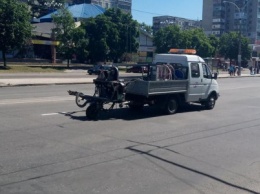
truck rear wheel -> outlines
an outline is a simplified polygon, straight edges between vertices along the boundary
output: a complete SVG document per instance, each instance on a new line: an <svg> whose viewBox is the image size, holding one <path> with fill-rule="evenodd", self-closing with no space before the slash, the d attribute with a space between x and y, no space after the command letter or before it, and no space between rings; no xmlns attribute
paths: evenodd
<svg viewBox="0 0 260 194"><path fill-rule="evenodd" d="M173 114L177 112L178 107L178 103L176 99L174 98L170 99L169 99L166 105L166 106L165 110L167 114Z"/></svg>

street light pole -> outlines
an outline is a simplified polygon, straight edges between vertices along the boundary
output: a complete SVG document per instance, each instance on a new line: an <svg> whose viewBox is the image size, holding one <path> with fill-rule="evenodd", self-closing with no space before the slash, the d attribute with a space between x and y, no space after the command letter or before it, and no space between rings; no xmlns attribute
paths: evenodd
<svg viewBox="0 0 260 194"><path fill-rule="evenodd" d="M241 8L237 7L239 6L233 2L227 1L223 1L223 3L229 3L233 5L237 8L239 15L239 39L238 58L237 57L238 65L238 74L240 77L241 73L241 57L242 59L241 54L241 37L242 39L241 32L241 25L242 27L241 17L242 13L241 12Z"/></svg>

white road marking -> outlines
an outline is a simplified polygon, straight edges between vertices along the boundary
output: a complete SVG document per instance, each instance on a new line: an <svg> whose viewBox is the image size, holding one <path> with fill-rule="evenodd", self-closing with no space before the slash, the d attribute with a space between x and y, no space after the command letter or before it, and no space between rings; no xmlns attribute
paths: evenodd
<svg viewBox="0 0 260 194"><path fill-rule="evenodd" d="M67 114L69 112L59 112L55 113L50 113L40 114L43 116L49 116L63 114Z"/></svg>
<svg viewBox="0 0 260 194"><path fill-rule="evenodd" d="M70 101L75 99L75 97L65 97L56 96L52 97L47 97L33 98L17 99L8 99L0 100L0 105L6 105L21 104L32 103L36 103L53 102Z"/></svg>
<svg viewBox="0 0 260 194"><path fill-rule="evenodd" d="M49 113L45 114L40 114L43 116L47 116L58 115L60 113Z"/></svg>

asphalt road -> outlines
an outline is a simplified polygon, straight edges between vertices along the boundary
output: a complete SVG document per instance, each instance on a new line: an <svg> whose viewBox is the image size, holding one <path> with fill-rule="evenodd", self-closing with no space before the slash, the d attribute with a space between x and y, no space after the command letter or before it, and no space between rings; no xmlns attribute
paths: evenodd
<svg viewBox="0 0 260 194"><path fill-rule="evenodd" d="M19 79L20 78L87 78L85 77L95 78L98 76L96 75L89 75L86 70L68 70L67 72L55 73L4 73L0 74L0 78L6 79L11 78ZM120 77L132 77L141 76L141 74L139 73L130 73L120 72Z"/></svg>
<svg viewBox="0 0 260 194"><path fill-rule="evenodd" d="M93 94L93 85L63 85L16 87L8 87L0 88L0 194L7 194L33 193L42 194L90 194L100 193L105 194L189 194L260 193L260 119L260 90L259 92L260 78L235 78L231 79L219 79L221 91L221 96L213 110L204 110L199 106L192 106L174 115L162 115L152 108L146 108L141 112L132 112L126 108L118 109L102 114L99 121L88 121L85 117L85 110L77 107L73 97L69 96L66 91L70 89L84 92L89 94Z"/></svg>

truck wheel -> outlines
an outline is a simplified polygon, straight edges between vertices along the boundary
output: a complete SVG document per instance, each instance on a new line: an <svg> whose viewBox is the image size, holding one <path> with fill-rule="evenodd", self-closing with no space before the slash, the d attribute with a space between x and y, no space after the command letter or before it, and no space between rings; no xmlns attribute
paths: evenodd
<svg viewBox="0 0 260 194"><path fill-rule="evenodd" d="M96 103L91 103L86 110L86 117L91 120L96 120L98 116L100 109L99 111L98 104Z"/></svg>
<svg viewBox="0 0 260 194"><path fill-rule="evenodd" d="M206 109L210 110L214 108L216 101L215 96L214 95L210 95L205 103L205 105Z"/></svg>
<svg viewBox="0 0 260 194"><path fill-rule="evenodd" d="M169 99L166 105L166 109L165 109L167 114L173 114L177 112L178 107L178 103L176 99L172 98L173 99Z"/></svg>

